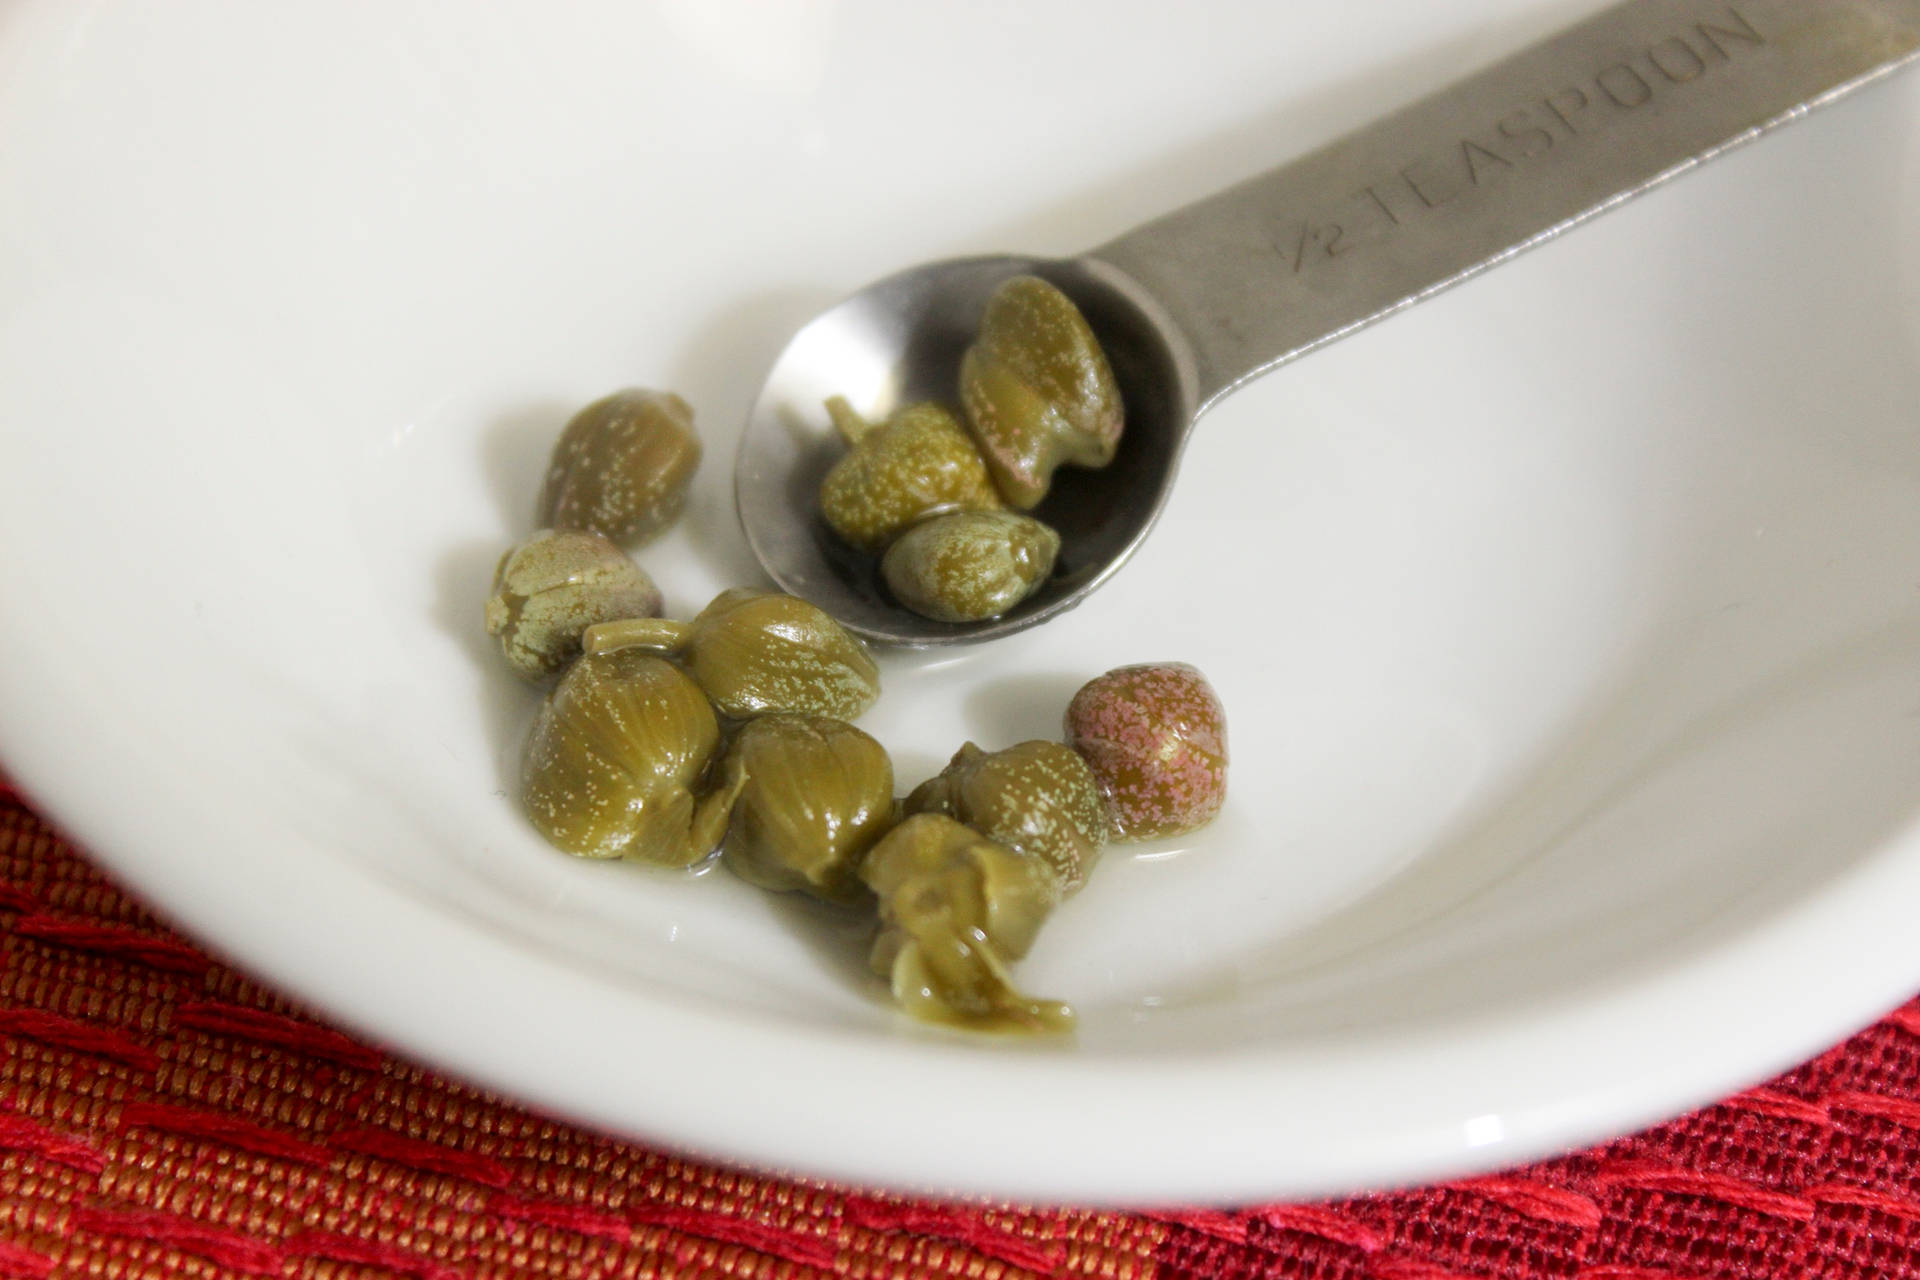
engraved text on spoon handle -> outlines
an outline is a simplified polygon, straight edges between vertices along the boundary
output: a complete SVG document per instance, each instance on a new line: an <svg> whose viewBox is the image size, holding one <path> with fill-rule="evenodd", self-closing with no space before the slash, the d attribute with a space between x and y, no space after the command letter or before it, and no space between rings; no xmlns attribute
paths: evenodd
<svg viewBox="0 0 1920 1280"><path fill-rule="evenodd" d="M1316 152L1148 224L1089 254L1131 278L1153 296L1190 345L1200 408L1253 376L1491 266L1740 143L1900 66L1920 53L1920 0L1628 0Z"/></svg>

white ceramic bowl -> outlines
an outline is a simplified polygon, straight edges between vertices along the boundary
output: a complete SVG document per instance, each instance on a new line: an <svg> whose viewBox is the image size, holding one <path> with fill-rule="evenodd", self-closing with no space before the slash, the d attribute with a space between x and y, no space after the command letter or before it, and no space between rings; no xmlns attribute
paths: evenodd
<svg viewBox="0 0 1920 1280"><path fill-rule="evenodd" d="M724 584L759 581L729 504L729 446L765 366L793 327L836 295L909 262L982 250L1068 253L1305 148L1575 18L1591 5L1494 0L1469 6L1087 3L933 7L827 0L444 6L398 1L80 6L41 0L0 15L0 749L23 786L123 878L217 950L407 1054L581 1120L725 1159L921 1189L1102 1201L1242 1199L1380 1186L1510 1162L1649 1122L1789 1065L1920 986L1920 256L1920 79L1877 88L1239 394L1205 423L1165 522L1142 556L1076 614L986 650L885 657L886 696L867 720L910 784L969 736L992 746L1047 734L1079 681L1121 662L1184 658L1210 672L1232 715L1234 799L1190 848L1114 855L1048 928L1022 976L1083 1013L1075 1044L976 1043L903 1024L861 968L858 939L736 881L570 861L541 845L509 794L533 698L490 653L479 611L497 554L528 529L542 455L572 409L618 385L671 386L695 402L711 447L684 526L641 556L683 614Z"/></svg>

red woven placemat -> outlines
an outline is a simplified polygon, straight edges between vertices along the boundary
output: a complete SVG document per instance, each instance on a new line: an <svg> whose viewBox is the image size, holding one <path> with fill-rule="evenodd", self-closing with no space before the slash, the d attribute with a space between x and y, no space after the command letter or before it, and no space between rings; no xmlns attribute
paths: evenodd
<svg viewBox="0 0 1920 1280"><path fill-rule="evenodd" d="M0 797L0 1277L415 1277L421 1280L541 1276L784 1277L1297 1277L1315 1280L1449 1280L1453 1277L1570 1277L1615 1280L1727 1277L1920 1278L1920 1000L1771 1084L1633 1138L1496 1177L1328 1203L1142 1214L928 1203L711 1167L570 1127L448 1081L320 1024L170 932L16 800Z"/></svg>

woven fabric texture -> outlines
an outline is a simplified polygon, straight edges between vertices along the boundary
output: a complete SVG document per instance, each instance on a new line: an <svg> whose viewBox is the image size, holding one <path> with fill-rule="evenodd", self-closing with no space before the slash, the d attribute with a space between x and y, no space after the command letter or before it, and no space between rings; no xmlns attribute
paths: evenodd
<svg viewBox="0 0 1920 1280"><path fill-rule="evenodd" d="M1058 1277L1379 1280L1546 1277L1603 1280L1817 1277L1827 1280L1920 1280L1920 1000L1769 1085L1624 1141L1495 1177L1330 1203L1140 1214L933 1203L717 1168L569 1127L438 1077L317 1022L169 931L19 803L0 793L0 1277L412 1277L423 1280L529 1277L949 1277L988 1280Z"/></svg>

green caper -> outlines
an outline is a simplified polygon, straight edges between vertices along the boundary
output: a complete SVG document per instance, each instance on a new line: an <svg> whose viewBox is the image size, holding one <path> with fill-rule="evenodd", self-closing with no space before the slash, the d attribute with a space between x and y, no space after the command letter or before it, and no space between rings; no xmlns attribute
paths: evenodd
<svg viewBox="0 0 1920 1280"><path fill-rule="evenodd" d="M635 619L590 627L584 639L588 653L635 646L676 655L715 704L730 717L743 718L777 712L823 715L850 721L869 707L879 694L879 672L863 642L814 605L791 595L736 588L723 592L689 623L663 619Z"/></svg>
<svg viewBox="0 0 1920 1280"><path fill-rule="evenodd" d="M1019 276L1002 283L988 301L976 339L962 357L960 393L969 429L1002 495L1017 509L1030 509L1042 499L1059 464L1103 467L1114 457L1124 420L1122 400L1107 358L1080 310L1058 288L1034 276Z"/></svg>
<svg viewBox="0 0 1920 1280"><path fill-rule="evenodd" d="M1030 998L1013 987L1006 966L1027 953L1044 919L1058 900L1058 887L1050 870L1039 860L991 840L941 814L923 814L907 818L872 848L859 874L877 896L881 927L869 957L873 971L888 979L896 1000L912 1017L979 1030L1028 1032L1069 1030L1074 1024L1074 1012L1062 1002Z"/></svg>
<svg viewBox="0 0 1920 1280"><path fill-rule="evenodd" d="M1087 761L1108 804L1115 839L1138 840L1183 835L1209 823L1224 804L1228 758L1225 712L1211 685L1197 669L1185 663L1153 663L1116 668L1088 682L1073 696L1065 716L1066 741Z"/></svg>
<svg viewBox="0 0 1920 1280"><path fill-rule="evenodd" d="M855 874L861 858L895 821L894 774L886 751L874 738L841 720L811 715L766 715L748 722L734 738L722 767L726 784L738 793L721 853L726 866L748 882L774 891L803 891L830 901L854 903L865 894Z"/></svg>
<svg viewBox="0 0 1920 1280"><path fill-rule="evenodd" d="M976 511L937 515L910 528L888 548L882 560L882 575L896 599L913 612L935 620L951 622L978 621L999 616L1034 592L1052 571L1060 545L1059 535L1049 526L1029 516L1007 511Z"/></svg>
<svg viewBox="0 0 1920 1280"><path fill-rule="evenodd" d="M902 531L929 514L942 511L993 510L1003 505L976 447L954 415L939 405L928 403L905 406L879 425L856 414L843 398L835 397L826 403L837 429L852 447L828 472L821 486L821 508L830 527L847 543L864 551L879 552Z"/></svg>
<svg viewBox="0 0 1920 1280"><path fill-rule="evenodd" d="M502 556L484 614L488 633L498 638L507 661L521 676L537 681L557 673L581 654L584 629L598 622L659 615L663 598L651 578L611 541L594 532L543 530Z"/></svg>
<svg viewBox="0 0 1920 1280"><path fill-rule="evenodd" d="M697 685L673 664L638 649L585 655L568 669L541 709L528 744L523 767L524 803L532 822L553 845L569 853L592 858L626 857L667 866L691 866L713 851L723 835L733 797L724 787L701 798L694 793L719 743L720 731L714 712Z"/></svg>
<svg viewBox="0 0 1920 1280"><path fill-rule="evenodd" d="M1066 894L1081 887L1108 836L1106 811L1095 780L1086 762L1070 748L1054 741L1034 740L988 754L969 741L957 752L943 772L911 792L904 803L907 813L935 812L949 815L992 839L1039 858L1051 869Z"/></svg>
<svg viewBox="0 0 1920 1280"><path fill-rule="evenodd" d="M593 530L623 544L642 541L660 532L678 516L702 452L688 404L676 394L631 388L614 393L582 409L566 426L554 449L538 507L539 523L550 527Z"/></svg>

